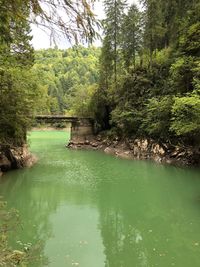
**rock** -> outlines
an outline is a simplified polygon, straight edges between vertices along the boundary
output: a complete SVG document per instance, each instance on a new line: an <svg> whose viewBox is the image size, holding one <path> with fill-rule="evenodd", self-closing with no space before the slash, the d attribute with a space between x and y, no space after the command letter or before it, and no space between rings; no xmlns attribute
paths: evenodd
<svg viewBox="0 0 200 267"><path fill-rule="evenodd" d="M91 146L96 148L97 146L98 148L98 143L91 143Z"/></svg>
<svg viewBox="0 0 200 267"><path fill-rule="evenodd" d="M196 152L194 149L187 147L188 148L182 147L175 147L168 143L159 144L155 140L151 139L144 139L146 138L141 139L137 138L138 139L127 139L123 141L121 139L115 138L112 141L107 137L105 135L103 139L102 136L92 136L84 141L83 144L77 141L76 143L70 142L68 146L69 148L78 149L84 148L96 150L102 150L108 154L115 155L118 157L126 158L145 159L153 160L159 163L163 163L162 162L170 164L187 165L196 165L200 164L200 150L196 149Z"/></svg>
<svg viewBox="0 0 200 267"><path fill-rule="evenodd" d="M170 157L174 158L173 157L175 158L181 151L182 150L178 147L176 147L174 151L170 154Z"/></svg>
<svg viewBox="0 0 200 267"><path fill-rule="evenodd" d="M144 152L145 151L148 149L148 141L149 140L145 139L143 140L142 140L141 144L141 148Z"/></svg>
<svg viewBox="0 0 200 267"><path fill-rule="evenodd" d="M83 146L85 143L86 142L82 142L80 141L76 144L79 146Z"/></svg>
<svg viewBox="0 0 200 267"><path fill-rule="evenodd" d="M1 171L8 171L12 169L17 169L25 167L29 167L31 166L37 161L35 157L29 152L28 147L29 146L25 145L21 147L7 147L1 148L2 151L0 155L0 167Z"/></svg>
<svg viewBox="0 0 200 267"><path fill-rule="evenodd" d="M117 157L124 158L125 159L129 159L133 158L133 153L132 155L131 151L116 151L116 153L115 153Z"/></svg>
<svg viewBox="0 0 200 267"><path fill-rule="evenodd" d="M135 139L134 144L133 145L138 147L140 150L145 151L147 150L148 146L148 140L146 139Z"/></svg>
<svg viewBox="0 0 200 267"><path fill-rule="evenodd" d="M100 135L98 135L96 139L97 139L98 142L101 142L102 140L102 139Z"/></svg>
<svg viewBox="0 0 200 267"><path fill-rule="evenodd" d="M112 143L113 147L116 147L118 145L118 141L113 141L113 145Z"/></svg>
<svg viewBox="0 0 200 267"><path fill-rule="evenodd" d="M172 164L173 162L173 160L168 158L167 160L166 158L165 162L168 164Z"/></svg>
<svg viewBox="0 0 200 267"><path fill-rule="evenodd" d="M152 147L152 152L157 155L158 155L158 154L163 156L164 154L165 156L165 150L158 144L153 144Z"/></svg>
<svg viewBox="0 0 200 267"><path fill-rule="evenodd" d="M108 154L115 154L115 150L114 149L110 147L106 147L104 150L105 153Z"/></svg>
<svg viewBox="0 0 200 267"><path fill-rule="evenodd" d="M106 145L107 143L107 139L104 139L102 142L102 144Z"/></svg>
<svg viewBox="0 0 200 267"><path fill-rule="evenodd" d="M162 162L162 158L158 155L157 155L153 158L155 162L160 163Z"/></svg>
<svg viewBox="0 0 200 267"><path fill-rule="evenodd" d="M11 161L2 153L1 152L0 159L0 170L3 171L7 171L11 169Z"/></svg>
<svg viewBox="0 0 200 267"><path fill-rule="evenodd" d="M86 145L90 145L90 144L89 140L85 140L84 144Z"/></svg>
<svg viewBox="0 0 200 267"><path fill-rule="evenodd" d="M176 157L179 158L187 156L186 155L186 151L184 151L179 153L178 153Z"/></svg>

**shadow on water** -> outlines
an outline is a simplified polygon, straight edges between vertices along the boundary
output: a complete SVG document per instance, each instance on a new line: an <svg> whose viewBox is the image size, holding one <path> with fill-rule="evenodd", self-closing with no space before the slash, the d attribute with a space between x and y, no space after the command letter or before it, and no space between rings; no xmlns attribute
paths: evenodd
<svg viewBox="0 0 200 267"><path fill-rule="evenodd" d="M15 246L17 241L36 243L40 241L43 245L41 254L49 260L48 266L119 267L160 266L164 267L175 266L186 267L190 266L197 267L200 263L199 257L200 247L200 203L199 199L200 189L200 178L198 169L182 169L170 166L158 165L150 162L122 160L99 152L89 151L67 151L64 145L68 137L67 132L33 132L30 136L31 150L38 156L39 161L33 168L12 172L5 176L0 185L0 194L4 196L10 207L13 206L20 211L23 227L17 231L12 241Z"/></svg>

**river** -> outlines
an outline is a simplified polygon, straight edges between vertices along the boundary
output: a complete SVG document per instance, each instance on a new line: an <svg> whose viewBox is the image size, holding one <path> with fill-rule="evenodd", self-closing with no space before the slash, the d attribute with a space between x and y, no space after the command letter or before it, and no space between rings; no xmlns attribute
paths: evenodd
<svg viewBox="0 0 200 267"><path fill-rule="evenodd" d="M63 131L34 131L29 136L31 150L39 159L38 163L30 169L13 171L5 175L0 183L0 193L8 203L8 207L13 207L19 210L22 223L11 240L13 247L20 249L20 243L40 244L40 255L48 260L48 267L68 267L72 266L91 267L166 267L174 266L179 267L200 267L200 170L161 165L148 161L123 160L97 151L77 151L67 150L64 145L69 138L69 134ZM39 263L30 265L39 267L45 264Z"/></svg>

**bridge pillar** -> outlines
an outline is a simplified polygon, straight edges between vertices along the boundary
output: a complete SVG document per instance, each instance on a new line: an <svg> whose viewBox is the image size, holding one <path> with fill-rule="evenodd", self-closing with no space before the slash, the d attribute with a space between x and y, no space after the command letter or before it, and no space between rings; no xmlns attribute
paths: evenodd
<svg viewBox="0 0 200 267"><path fill-rule="evenodd" d="M72 121L71 126L71 136L70 141L73 142L82 142L88 139L92 136L93 136L93 121L91 119L87 118L80 118L76 121Z"/></svg>

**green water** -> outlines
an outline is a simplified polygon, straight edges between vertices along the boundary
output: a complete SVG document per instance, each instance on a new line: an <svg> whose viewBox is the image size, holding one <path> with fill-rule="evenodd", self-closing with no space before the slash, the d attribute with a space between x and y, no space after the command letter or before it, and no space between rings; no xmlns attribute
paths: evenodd
<svg viewBox="0 0 200 267"><path fill-rule="evenodd" d="M41 247L40 254L49 260L48 266L57 267L68 267L72 266L89 267L168 267L172 266L183 267L200 267L200 169L182 169L170 166L164 166L145 161L132 161L119 159L99 152L89 151L75 151L67 150L64 146L68 137L67 132L32 132L29 138L32 151L38 156L39 161L33 168L29 169L14 171L4 176L0 184L0 193L7 201L9 207L14 207L19 210L23 224L15 233L12 243L18 249L18 241L35 244L40 243ZM37 262L36 267L43 266Z"/></svg>

